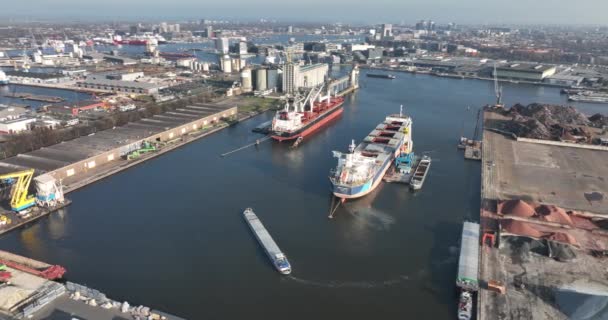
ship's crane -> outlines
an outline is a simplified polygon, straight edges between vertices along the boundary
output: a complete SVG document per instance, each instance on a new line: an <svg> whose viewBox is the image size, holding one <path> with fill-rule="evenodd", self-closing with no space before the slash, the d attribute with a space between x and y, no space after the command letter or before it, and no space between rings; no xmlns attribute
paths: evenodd
<svg viewBox="0 0 608 320"><path fill-rule="evenodd" d="M502 106L502 88L499 84L498 82L497 71L497 67L495 62L494 65L494 86L495 94L497 99L496 102L496 106Z"/></svg>
<svg viewBox="0 0 608 320"><path fill-rule="evenodd" d="M476 124L475 126L473 140L476 141L478 140L480 126L480 122L482 109L480 108L479 107L477 114Z"/></svg>
<svg viewBox="0 0 608 320"><path fill-rule="evenodd" d="M22 171L1 175L0 176L0 180L6 183L13 185L10 195L10 201L11 209L18 212L28 208L36 204L34 196L28 196L28 192L31 181L34 174L35 169L30 169Z"/></svg>

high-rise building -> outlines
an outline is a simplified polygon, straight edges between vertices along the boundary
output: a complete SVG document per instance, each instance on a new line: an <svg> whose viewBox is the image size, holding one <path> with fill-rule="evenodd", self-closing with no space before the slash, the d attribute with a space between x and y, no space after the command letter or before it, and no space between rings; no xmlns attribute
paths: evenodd
<svg viewBox="0 0 608 320"><path fill-rule="evenodd" d="M382 34L381 38L384 39L388 38L393 36L392 31L392 24L383 24L382 27Z"/></svg>
<svg viewBox="0 0 608 320"><path fill-rule="evenodd" d="M161 22L159 28L159 32L162 33L167 33L168 31L168 24L165 22Z"/></svg>
<svg viewBox="0 0 608 320"><path fill-rule="evenodd" d="M213 27L209 25L209 26L206 27L206 37L208 38L212 38L214 36L213 33Z"/></svg>
<svg viewBox="0 0 608 320"><path fill-rule="evenodd" d="M422 20L416 23L416 30L427 30L428 26L427 21L423 20Z"/></svg>
<svg viewBox="0 0 608 320"><path fill-rule="evenodd" d="M248 47L246 42L244 41L240 41L238 45L238 53L242 55L243 54L247 54L248 52Z"/></svg>
<svg viewBox="0 0 608 320"><path fill-rule="evenodd" d="M227 54L229 51L229 39L227 38L219 37L221 38L217 38L215 42L216 48L219 52L223 54Z"/></svg>
<svg viewBox="0 0 608 320"><path fill-rule="evenodd" d="M299 76L299 65L292 62L289 62L285 64L283 72L282 91L285 93L293 93L297 90L296 80Z"/></svg>
<svg viewBox="0 0 608 320"><path fill-rule="evenodd" d="M288 30L287 30L289 34L293 33L293 26L288 26Z"/></svg>

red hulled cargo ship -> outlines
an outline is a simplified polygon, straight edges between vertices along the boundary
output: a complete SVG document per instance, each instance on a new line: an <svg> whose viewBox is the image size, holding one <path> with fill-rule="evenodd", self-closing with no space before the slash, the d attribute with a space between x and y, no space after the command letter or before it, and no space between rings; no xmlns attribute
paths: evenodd
<svg viewBox="0 0 608 320"><path fill-rule="evenodd" d="M283 111L278 111L273 120L271 130L273 139L279 141L294 140L311 134L326 125L332 120L340 116L343 111L344 98L340 97L332 97L328 96L317 101L310 103L310 107L306 111L304 105L294 101L292 108L288 103Z"/></svg>

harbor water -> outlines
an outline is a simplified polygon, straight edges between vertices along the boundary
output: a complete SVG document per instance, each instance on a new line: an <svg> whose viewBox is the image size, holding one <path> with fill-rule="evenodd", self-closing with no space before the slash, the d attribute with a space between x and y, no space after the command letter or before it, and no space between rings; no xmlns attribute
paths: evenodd
<svg viewBox="0 0 608 320"><path fill-rule="evenodd" d="M54 103L22 99L11 97L13 95L26 94L30 94L55 97L63 98L63 103L68 103L89 100L93 98L92 94L69 90L51 88L47 88L14 84L10 84L8 85L0 86L0 104L11 106L28 106L35 110L42 106L52 104Z"/></svg>
<svg viewBox="0 0 608 320"><path fill-rule="evenodd" d="M96 288L117 300L127 300L132 304L142 303L191 319L237 319L279 315L295 319L455 319L457 298L455 287L459 243L463 220L479 220L480 162L466 161L456 147L464 122L465 134L472 134L478 107L493 102L493 83L488 81L451 79L398 73L395 80L368 78L362 70L360 91L347 98L343 115L330 126L307 139L295 150L288 145L268 141L225 157L219 155L261 138L250 130L273 116L269 113L256 117L68 195L74 204L59 213L0 239L0 248L37 259L66 266L68 280ZM327 218L331 201L328 173L336 165L331 150L346 151L352 138L357 143L388 114L399 112L400 104L413 119L414 152L432 157L433 165L421 191L412 193L402 184L381 184L371 195L342 205L331 220ZM252 207L291 263L293 271L289 277L277 274L240 214L247 207ZM504 89L506 103L567 103L558 89L507 83ZM602 105L581 105L589 113L602 111Z"/></svg>

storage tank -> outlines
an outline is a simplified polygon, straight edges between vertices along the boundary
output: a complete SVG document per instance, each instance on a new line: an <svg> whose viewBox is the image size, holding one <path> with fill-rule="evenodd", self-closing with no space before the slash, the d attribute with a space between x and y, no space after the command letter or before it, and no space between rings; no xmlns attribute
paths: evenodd
<svg viewBox="0 0 608 320"><path fill-rule="evenodd" d="M252 77L252 70L248 68L245 68L241 73L241 80L243 92L251 92L253 89L252 84L253 86Z"/></svg>
<svg viewBox="0 0 608 320"><path fill-rule="evenodd" d="M276 69L269 69L267 72L267 89L272 90L276 90L274 89L278 88L278 70Z"/></svg>
<svg viewBox="0 0 608 320"><path fill-rule="evenodd" d="M225 73L231 73L232 71L231 59L230 58L228 55L226 55L221 59L221 63L222 71Z"/></svg>
<svg viewBox="0 0 608 320"><path fill-rule="evenodd" d="M241 70L240 59L234 58L235 59L231 59L231 66L233 71L237 72Z"/></svg>
<svg viewBox="0 0 608 320"><path fill-rule="evenodd" d="M256 70L256 85L255 89L258 91L262 91L267 90L267 70L262 68L263 69L260 69Z"/></svg>

